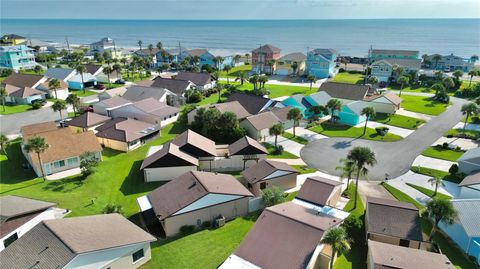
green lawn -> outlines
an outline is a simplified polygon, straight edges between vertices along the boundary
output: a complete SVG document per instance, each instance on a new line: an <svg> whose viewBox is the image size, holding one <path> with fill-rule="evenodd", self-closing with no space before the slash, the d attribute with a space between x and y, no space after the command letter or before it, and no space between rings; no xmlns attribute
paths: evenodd
<svg viewBox="0 0 480 269"><path fill-rule="evenodd" d="M81 181L79 176L72 177L60 180L43 182L43 179L36 178L32 171L22 170L22 163L26 162L21 152L19 139L12 143L7 149L9 160L4 154L0 155L0 166L1 172L0 195L17 195L37 199L55 202L60 207L72 210L71 216L91 215L100 213L105 205L109 203L114 203L122 205L125 216L130 216L138 212L138 206L135 199L157 187L162 183L144 183L142 173L139 168L146 155L149 146L162 144L172 139L186 129L182 126L167 125L162 131L162 136L140 148L127 153L118 152L108 149L103 150L103 159L95 173Z"/></svg>
<svg viewBox="0 0 480 269"><path fill-rule="evenodd" d="M332 81L335 82L345 83L354 84L363 84L364 80L364 76L363 74L347 72L342 72L344 73L339 73L336 75L335 76Z"/></svg>
<svg viewBox="0 0 480 269"><path fill-rule="evenodd" d="M3 108L3 105L0 109L0 115L6 115L24 112L32 109L32 106L30 105L5 105Z"/></svg>
<svg viewBox="0 0 480 269"><path fill-rule="evenodd" d="M144 80L147 80L151 78L151 76L147 76L138 74L137 73L133 74L131 73L123 72L122 74L122 78L127 81L136 82Z"/></svg>
<svg viewBox="0 0 480 269"><path fill-rule="evenodd" d="M463 129L452 129L443 135L446 136L451 136L458 137L463 135ZM471 130L465 130L465 134L470 137L473 138L480 138L480 132Z"/></svg>
<svg viewBox="0 0 480 269"><path fill-rule="evenodd" d="M421 113L431 115L438 115L442 113L449 105L433 101L428 97L419 96L405 95L400 96L403 100L401 104L402 108L409 111Z"/></svg>
<svg viewBox="0 0 480 269"><path fill-rule="evenodd" d="M456 175L451 174L451 173L439 170L424 167L412 166L410 170L416 173L417 173L433 177L440 177L444 180L456 183L460 183L463 179L463 177Z"/></svg>
<svg viewBox="0 0 480 269"><path fill-rule="evenodd" d="M298 143L306 145L309 141L308 140L303 138L304 137L296 136L294 137L292 133L286 132L285 132L281 135L284 137Z"/></svg>
<svg viewBox="0 0 480 269"><path fill-rule="evenodd" d="M286 200L287 201L291 201L297 196L298 192L299 191L294 191L296 192L292 192L287 195Z"/></svg>
<svg viewBox="0 0 480 269"><path fill-rule="evenodd" d="M32 69L28 69L28 70L23 69L19 71L21 72L19 73L23 74L38 75L42 75L47 71L43 69L39 72L38 73L36 72Z"/></svg>
<svg viewBox="0 0 480 269"><path fill-rule="evenodd" d="M285 96L291 96L297 94L308 95L317 92L318 88L314 87L313 86L311 90L310 87L298 86L282 85L270 84L266 84L265 87L270 93L268 98L275 98ZM231 80L230 84L239 85L239 90L246 91L253 91L253 85L247 82L243 83L245 84L241 86L240 82L232 82Z"/></svg>
<svg viewBox="0 0 480 269"><path fill-rule="evenodd" d="M432 146L428 148L423 152L422 151L422 155L429 157L445 160L449 161L456 162L458 158L459 158L466 152L464 151L458 151L450 149L445 149L441 147L437 146Z"/></svg>
<svg viewBox="0 0 480 269"><path fill-rule="evenodd" d="M376 113L376 117L373 120L377 122L389 125L412 130L416 129L422 124L426 122L423 120L397 114L391 114L391 115L383 113Z"/></svg>
<svg viewBox="0 0 480 269"><path fill-rule="evenodd" d="M140 268L144 269L156 268L203 268L207 269L212 268L216 268L237 248L244 237L252 227L259 213L255 213L243 218L240 217L225 224L225 226L217 229L207 229L185 236L164 241L154 242L152 249L152 260Z"/></svg>
<svg viewBox="0 0 480 269"><path fill-rule="evenodd" d="M406 194L392 186L386 183L382 183L382 184L387 191L394 196L397 200L407 202L412 204L419 209L422 209L423 207L420 203Z"/></svg>
<svg viewBox="0 0 480 269"><path fill-rule="evenodd" d="M413 92L430 93L435 93L429 88L425 87L411 86L407 86L402 89L402 93L405 92ZM387 88L390 90L391 90L399 92L400 88L400 86L398 85L392 85Z"/></svg>
<svg viewBox="0 0 480 269"><path fill-rule="evenodd" d="M275 149L274 145L272 145L268 143L263 143L263 144L267 149L269 151L269 155L268 153L267 158L272 159L298 159L299 157L285 150L280 154L279 155L273 154L273 152Z"/></svg>
<svg viewBox="0 0 480 269"><path fill-rule="evenodd" d="M70 90L70 93L77 95L79 97L85 97L97 94L97 93L93 91L87 90L85 92L82 90Z"/></svg>
<svg viewBox="0 0 480 269"><path fill-rule="evenodd" d="M409 186L430 197L433 198L435 197L441 199L451 199L451 197L447 195L437 192L437 193L435 196L433 190L416 185L409 183L405 183Z"/></svg>
<svg viewBox="0 0 480 269"><path fill-rule="evenodd" d="M294 168L301 174L306 174L313 173L317 171L316 169L308 166L302 165L290 165Z"/></svg>
<svg viewBox="0 0 480 269"><path fill-rule="evenodd" d="M223 71L219 72L221 73L221 77L227 77L235 79L241 72L250 72L252 68L252 65L241 65L231 69L227 76L227 72Z"/></svg>
<svg viewBox="0 0 480 269"><path fill-rule="evenodd" d="M388 133L387 135L383 136L378 135L374 129L367 128L365 136L363 133L363 128L358 127L354 127L346 125L326 123L319 124L321 125L310 128L310 130L318 133L324 135L331 137L340 137L359 138L368 140L383 141L388 142L397 141L403 138L394 134Z"/></svg>

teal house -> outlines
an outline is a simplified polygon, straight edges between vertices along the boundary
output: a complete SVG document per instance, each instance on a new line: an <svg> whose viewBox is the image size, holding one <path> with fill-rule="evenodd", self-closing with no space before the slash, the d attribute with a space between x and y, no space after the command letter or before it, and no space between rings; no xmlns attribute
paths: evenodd
<svg viewBox="0 0 480 269"><path fill-rule="evenodd" d="M342 106L340 110L337 115L339 118L339 122L345 124L354 126L363 122L366 120L366 117L361 115L361 112L364 107L366 107L365 102L359 101L355 101Z"/></svg>
<svg viewBox="0 0 480 269"><path fill-rule="evenodd" d="M334 75L336 60L338 54L336 50L330 49L315 49L308 52L306 62L306 73L310 75L314 75L317 79L321 79L331 77Z"/></svg>
<svg viewBox="0 0 480 269"><path fill-rule="evenodd" d="M418 59L419 57L419 51L407 50L401 50L379 49L375 49L371 48L368 52L369 63L372 63L379 60L388 59Z"/></svg>
<svg viewBox="0 0 480 269"><path fill-rule="evenodd" d="M0 46L0 68L8 68L16 70L25 69L32 69L36 64L34 55L33 50L24 45L18 45L16 46Z"/></svg>
<svg viewBox="0 0 480 269"><path fill-rule="evenodd" d="M301 112L305 119L311 117L310 113L307 109L312 106L307 102L305 101L304 96L300 94L296 94L282 101L282 104L288 107L298 108Z"/></svg>
<svg viewBox="0 0 480 269"><path fill-rule="evenodd" d="M214 55L207 50L205 49L193 49L191 50L182 51L180 55L180 60L182 60L186 58L187 57L198 57L198 62L196 63L200 68L204 65L209 65L220 70L224 70L222 69L227 65L233 66L233 57L231 56L222 56L222 61L217 63L213 59L219 55Z"/></svg>

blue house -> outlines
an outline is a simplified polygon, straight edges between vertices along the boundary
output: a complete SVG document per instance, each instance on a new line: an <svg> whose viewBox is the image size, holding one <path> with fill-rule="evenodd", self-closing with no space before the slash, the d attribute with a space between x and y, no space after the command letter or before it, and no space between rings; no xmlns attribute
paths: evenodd
<svg viewBox="0 0 480 269"><path fill-rule="evenodd" d="M335 63L338 54L336 50L330 49L315 49L307 53L306 68L306 73L310 75L314 75L317 79L321 79L331 77L334 75Z"/></svg>
<svg viewBox="0 0 480 269"><path fill-rule="evenodd" d="M458 211L458 216L453 225L445 225L444 223L440 223L440 227L445 233L449 235L452 240L469 256L475 257L476 261L480 261L480 216L479 212L480 204L480 199L461 199L459 200L452 200L453 207Z"/></svg>
<svg viewBox="0 0 480 269"><path fill-rule="evenodd" d="M200 69L202 66L207 64L211 66L220 70L221 70L227 65L233 66L234 65L233 58L232 56L222 56L223 60L223 61L217 64L214 62L214 58L220 55L214 55L207 50L205 49L194 49L190 50L182 51L180 55L180 59L182 60L189 56L189 57L193 57L195 56L199 57L198 67L199 65Z"/></svg>
<svg viewBox="0 0 480 269"><path fill-rule="evenodd" d="M97 84L97 78L90 73L86 72L83 73L83 84L82 81L82 75L74 69L62 68L49 68L44 75L49 78L54 78L67 83L69 89L76 90L82 90L85 88L92 87Z"/></svg>
<svg viewBox="0 0 480 269"><path fill-rule="evenodd" d="M25 69L32 69L36 64L34 55L33 50L24 45L20 45L16 46L0 46L0 68L8 68L16 70Z"/></svg>
<svg viewBox="0 0 480 269"><path fill-rule="evenodd" d="M167 49L165 50L166 54L162 51L157 52L156 57L156 62L157 67L164 63L177 63L179 60L180 56L180 50L178 49Z"/></svg>
<svg viewBox="0 0 480 269"><path fill-rule="evenodd" d="M288 107L298 108L301 112L304 118L309 118L310 114L308 110L308 108L312 106L305 100L303 95L299 94L296 94L282 101L282 104Z"/></svg>

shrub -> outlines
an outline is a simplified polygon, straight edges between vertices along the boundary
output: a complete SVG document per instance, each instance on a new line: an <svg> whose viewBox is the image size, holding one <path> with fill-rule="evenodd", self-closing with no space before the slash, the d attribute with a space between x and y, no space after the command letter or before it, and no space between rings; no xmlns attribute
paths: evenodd
<svg viewBox="0 0 480 269"><path fill-rule="evenodd" d="M103 208L102 213L105 214L117 213L122 214L122 206L117 204L109 203Z"/></svg>
<svg viewBox="0 0 480 269"><path fill-rule="evenodd" d="M470 119L472 119L472 123L475 124L480 124L480 117L476 116L474 116Z"/></svg>
<svg viewBox="0 0 480 269"><path fill-rule="evenodd" d="M274 155L281 155L283 153L284 149L282 145L277 145L277 146L273 152L271 153Z"/></svg>
<svg viewBox="0 0 480 269"><path fill-rule="evenodd" d="M345 219L342 225L345 229L350 237L354 238L358 238L362 236L363 228L363 222L359 217L352 215L351 215Z"/></svg>
<svg viewBox="0 0 480 269"><path fill-rule="evenodd" d="M457 152L462 151L462 148L458 146L456 146L455 148L455 152L456 150Z"/></svg>
<svg viewBox="0 0 480 269"><path fill-rule="evenodd" d="M449 170L449 174L450 173L454 175L458 173L459 169L458 165L456 164L452 164L452 165Z"/></svg>
<svg viewBox="0 0 480 269"><path fill-rule="evenodd" d="M337 72L342 73L343 73L347 71L343 68L339 68L339 71Z"/></svg>
<svg viewBox="0 0 480 269"><path fill-rule="evenodd" d="M1 70L0 68L0 77L6 77L12 74L13 70L11 69L2 68Z"/></svg>
<svg viewBox="0 0 480 269"><path fill-rule="evenodd" d="M284 192L280 187L274 186L274 187L263 190L262 199L266 207L272 206L278 204L285 202L285 197Z"/></svg>
<svg viewBox="0 0 480 269"><path fill-rule="evenodd" d="M195 229L195 226L193 225L185 225L180 227L180 232L183 234L188 234L192 233Z"/></svg>
<svg viewBox="0 0 480 269"><path fill-rule="evenodd" d="M201 227L207 229L205 228L210 228L211 226L211 221L204 221L201 226Z"/></svg>
<svg viewBox="0 0 480 269"><path fill-rule="evenodd" d="M385 136L388 133L389 129L388 127L376 127L375 130L377 134L381 136Z"/></svg>
<svg viewBox="0 0 480 269"><path fill-rule="evenodd" d="M203 97L201 93L198 91L194 91L189 95L188 96L187 103L197 103L201 101Z"/></svg>
<svg viewBox="0 0 480 269"><path fill-rule="evenodd" d="M445 141L442 145L442 148L445 149L449 149L449 144L446 142Z"/></svg>
<svg viewBox="0 0 480 269"><path fill-rule="evenodd" d="M36 110L41 108L42 106L41 102L34 102L32 104L31 103L32 109Z"/></svg>

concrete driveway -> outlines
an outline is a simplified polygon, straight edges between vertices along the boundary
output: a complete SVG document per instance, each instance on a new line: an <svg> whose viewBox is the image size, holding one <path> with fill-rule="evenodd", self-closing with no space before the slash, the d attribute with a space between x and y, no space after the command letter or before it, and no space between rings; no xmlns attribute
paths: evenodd
<svg viewBox="0 0 480 269"><path fill-rule="evenodd" d="M401 136L403 138L407 137L408 136L414 132L416 130L412 130L398 127L381 123L373 121L368 121L367 123L367 127L374 129L378 127L385 127L389 128L389 133L390 133ZM355 127L359 128L363 128L365 124L366 123L361 123L355 126Z"/></svg>
<svg viewBox="0 0 480 269"><path fill-rule="evenodd" d="M394 142L384 142L370 141L361 139L343 138L335 138L323 139L312 142L305 146L301 151L301 157L308 165L328 174L337 175L340 173L334 169L339 165L339 160L346 157L348 153L353 147L360 146L368 147L376 153L377 164L373 167L369 167L369 180L384 180L386 172L390 178L395 178L408 172L416 157L440 138L443 134L454 126L461 120L462 116L459 108L468 101L452 97L453 105L440 115L435 117L404 139Z"/></svg>
<svg viewBox="0 0 480 269"><path fill-rule="evenodd" d="M5 115L0 115L0 133L7 135L15 135L20 133L20 128L25 125L33 124L38 123L50 121L55 121L60 120L60 116L58 112L54 112L50 107L44 107L37 110L33 110L15 114ZM67 113L65 110L63 113L65 118Z"/></svg>

